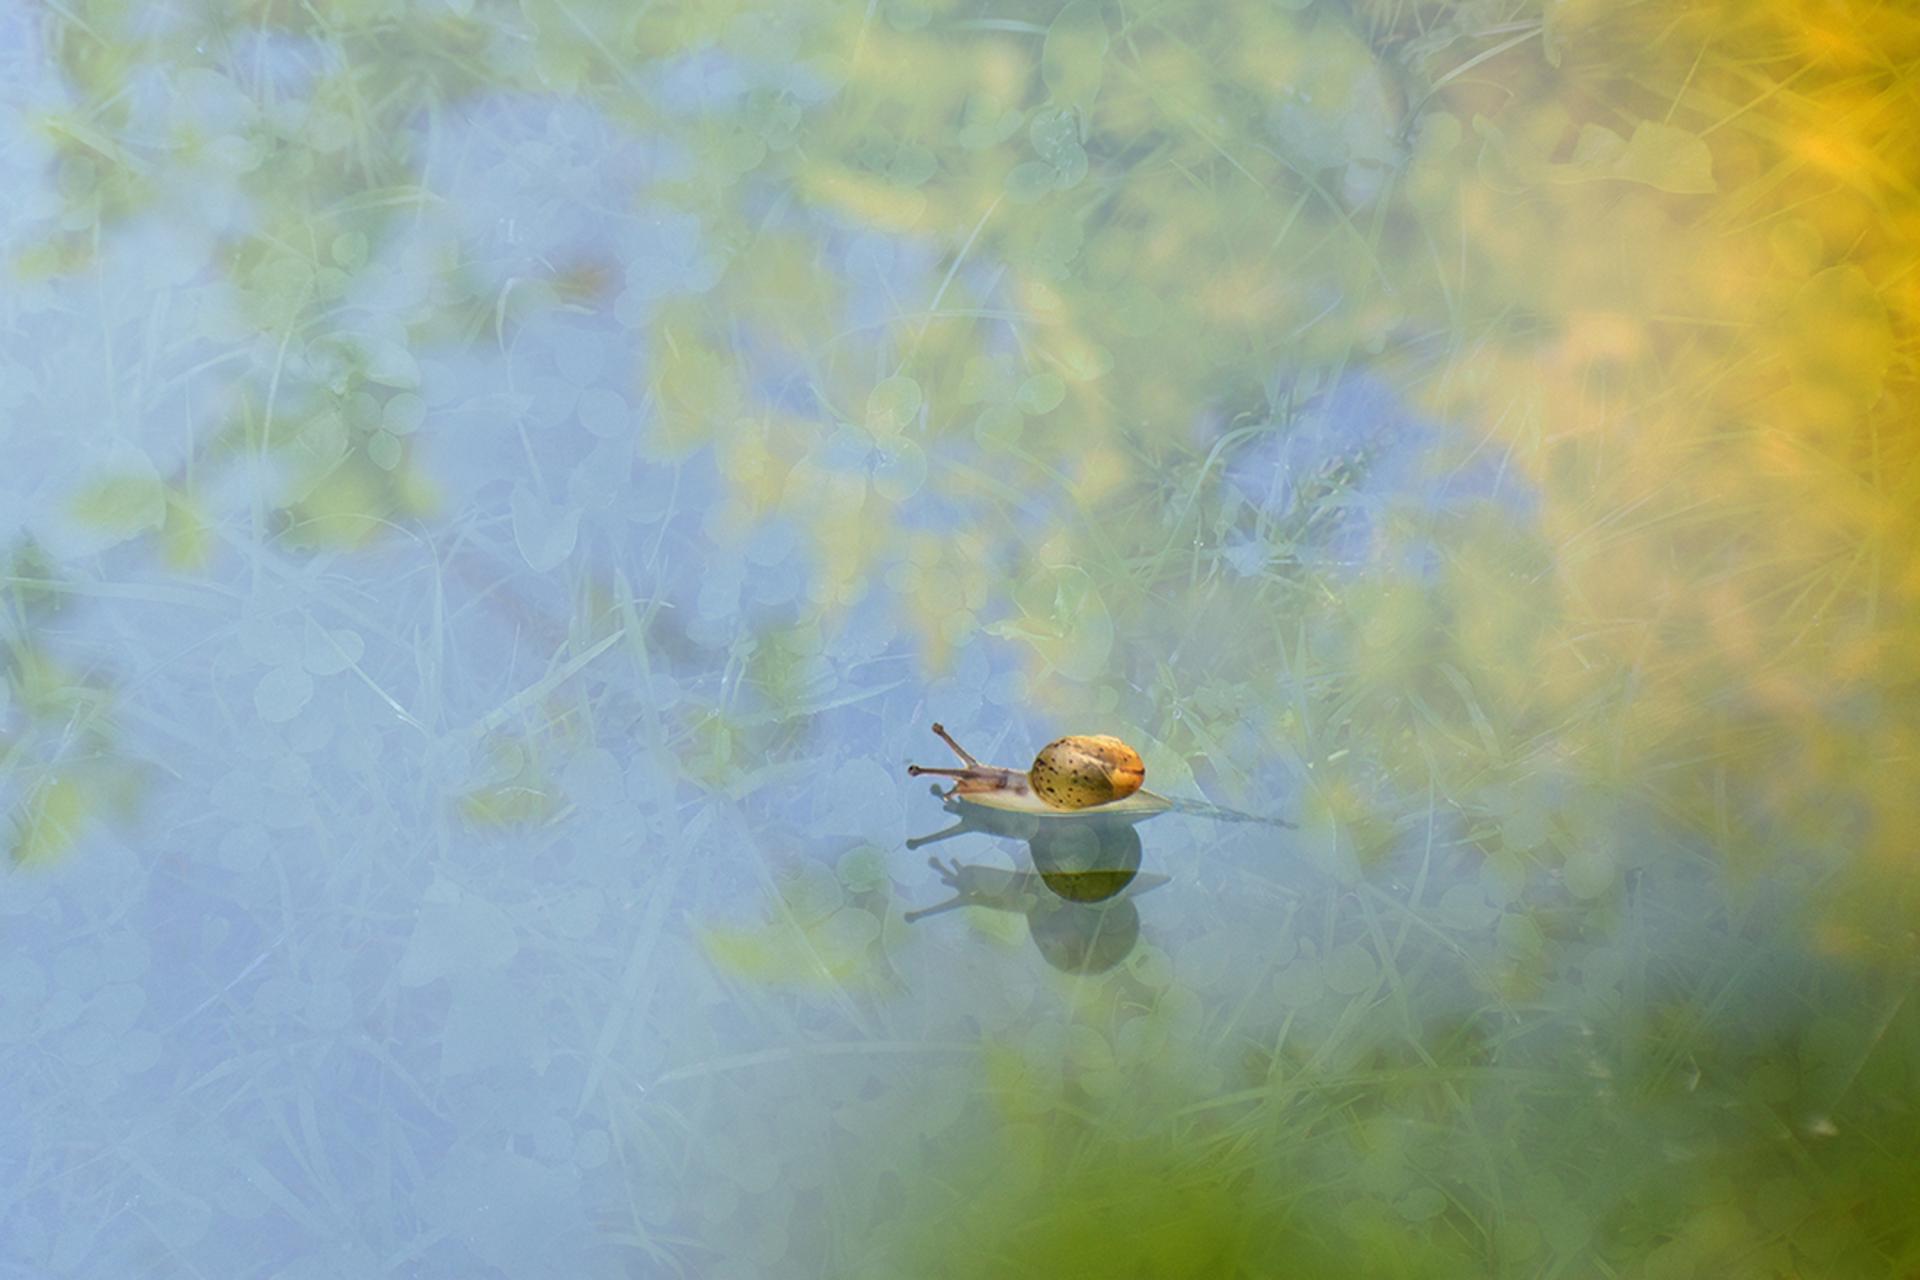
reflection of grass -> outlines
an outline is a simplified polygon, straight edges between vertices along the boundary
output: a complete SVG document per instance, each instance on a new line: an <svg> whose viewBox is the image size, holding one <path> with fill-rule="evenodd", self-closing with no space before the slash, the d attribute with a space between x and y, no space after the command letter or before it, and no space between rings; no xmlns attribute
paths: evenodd
<svg viewBox="0 0 1920 1280"><path fill-rule="evenodd" d="M1476 1001L1456 984L1465 973L1498 986L1515 931L1468 914L1433 938L1357 912L1302 917L1273 937L1273 954L1198 1000L1149 954L1084 999L1074 1025L989 1052L989 1106L941 1132L929 1176L909 1178L893 1266L926 1275L1190 1274L1527 1275L1682 1265L1712 1270L1759 1265L1762 1273L1898 1274L1911 1237L1896 1210L1914 1174L1911 1094L1901 1083L1919 1026L1901 991L1793 958L1792 920L1709 925L1682 944L1686 872L1653 871L1633 908L1646 920L1620 934L1562 935L1523 996ZM1351 939L1321 951L1311 941L1324 922ZM1234 1019L1219 1017L1227 991L1247 992Z"/></svg>

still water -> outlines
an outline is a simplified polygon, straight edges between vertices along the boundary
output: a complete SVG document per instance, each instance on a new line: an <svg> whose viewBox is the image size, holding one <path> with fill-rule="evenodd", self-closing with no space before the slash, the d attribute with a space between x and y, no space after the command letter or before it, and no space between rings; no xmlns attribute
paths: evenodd
<svg viewBox="0 0 1920 1280"><path fill-rule="evenodd" d="M650 4L568 0L275 4L221 7L14 5L0 11L0 1027L0 1276L34 1277L1896 1276L1920 1269L1920 1011L1915 1010L1920 451L1915 386L1918 22L1897 6L1288 0ZM1056 737L1114 734L1139 753L1161 811L1012 815L940 797L938 723L981 761L1022 770Z"/></svg>

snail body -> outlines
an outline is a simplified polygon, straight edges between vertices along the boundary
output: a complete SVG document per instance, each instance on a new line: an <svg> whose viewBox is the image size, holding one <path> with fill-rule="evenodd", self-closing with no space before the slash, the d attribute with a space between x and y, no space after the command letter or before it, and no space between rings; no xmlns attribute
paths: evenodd
<svg viewBox="0 0 1920 1280"><path fill-rule="evenodd" d="M962 769L909 765L909 774L948 777L955 779L945 798L1023 814L1055 817L1157 812L1170 806L1168 800L1142 789L1145 767L1138 752L1119 739L1106 735L1076 735L1060 738L1041 749L1029 771L981 764L936 723L932 730L963 760Z"/></svg>

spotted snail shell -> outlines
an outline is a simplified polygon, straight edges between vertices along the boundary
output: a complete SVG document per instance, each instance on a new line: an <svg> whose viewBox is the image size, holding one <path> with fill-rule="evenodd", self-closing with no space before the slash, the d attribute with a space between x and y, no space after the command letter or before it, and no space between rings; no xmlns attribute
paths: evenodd
<svg viewBox="0 0 1920 1280"><path fill-rule="evenodd" d="M1145 765L1137 751L1118 738L1107 735L1072 735L1051 742L1038 753L1028 775L1031 790L1045 803L1057 809L1076 810L1107 804L1138 792L1144 781Z"/></svg>

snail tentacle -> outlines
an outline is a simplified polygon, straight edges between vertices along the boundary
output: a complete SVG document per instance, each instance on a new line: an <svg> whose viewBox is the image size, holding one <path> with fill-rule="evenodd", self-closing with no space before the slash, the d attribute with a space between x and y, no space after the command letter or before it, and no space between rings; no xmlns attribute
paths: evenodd
<svg viewBox="0 0 1920 1280"><path fill-rule="evenodd" d="M975 758L954 740L940 723L936 722L932 726L932 731L938 736L969 766L977 767L979 763Z"/></svg>

